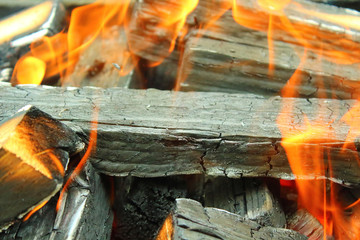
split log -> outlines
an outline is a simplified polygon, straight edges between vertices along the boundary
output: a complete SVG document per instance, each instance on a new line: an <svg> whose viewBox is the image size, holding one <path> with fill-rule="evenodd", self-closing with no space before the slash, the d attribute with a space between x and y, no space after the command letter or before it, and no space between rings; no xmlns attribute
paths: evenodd
<svg viewBox="0 0 360 240"><path fill-rule="evenodd" d="M156 240L173 239L171 240L186 239L222 239L226 240L237 239L287 239L291 240L298 239L306 239L306 237L294 231L287 229L268 227L263 227L254 222L245 219L238 215L220 209L212 208L203 208L200 203L189 199L177 199L175 208L166 220Z"/></svg>
<svg viewBox="0 0 360 240"><path fill-rule="evenodd" d="M267 30L270 13L257 5L256 1L238 1L238 7L242 9L241 13L247 21L253 23L263 31L252 30L244 27L235 22L231 10L226 13L209 27L205 29L191 31L185 44L183 57L181 61L179 73L179 89L186 91L253 92L268 95L277 94L285 85L296 69L299 69L298 76L301 84L294 88L299 95L303 97L324 96L341 98L355 98L359 96L358 90L359 82L357 77L360 65L357 60L357 56L360 49L360 31L353 28L348 29L335 23L325 21L306 12L314 9L322 14L345 14L352 17L360 18L360 14L332 6L300 1L293 1L285 8L284 13L295 29L301 29L300 35L304 38L299 41L281 25L281 16L273 13L273 49L268 48ZM273 56L274 71L269 73L270 56ZM303 41L307 42L307 51L304 60L301 59L305 50ZM302 4L305 13L299 12L296 4ZM332 55L336 51L340 53L336 56ZM201 19L196 18L198 23Z"/></svg>
<svg viewBox="0 0 360 240"><path fill-rule="evenodd" d="M68 191L66 192L62 201L58 212L56 212L57 197L52 198L45 206L31 216L27 221L17 223L2 233L0 233L0 238L4 240L14 240L18 239L27 240L34 240L89 239L96 239L101 240L110 239L113 216L110 205L109 195L104 185L105 183L98 173L96 173L91 165L87 164L83 171L76 177L74 182L70 184Z"/></svg>
<svg viewBox="0 0 360 240"><path fill-rule="evenodd" d="M93 109L96 104L99 108L97 151L90 159L96 169L103 173L118 176L127 176L130 172L132 176L149 177L185 174L205 174L215 176L227 176L233 178L239 178L245 176L264 176L288 179L294 179L284 150L281 145L281 134L276 123L281 107L293 104L294 109L284 112L292 119L286 127L289 131L305 131L307 127L303 119L305 114L310 121L321 118L325 123L323 127L332 132L326 139L315 137L314 141L324 152L324 174L303 176L309 179L320 178L328 178L339 183L355 185L359 184L360 171L356 158L360 155L356 149L341 149L351 127L339 119L358 101L351 100L272 98L268 99L250 94L238 94L183 92L174 92L154 90L136 90L115 88L111 89L89 88L68 88L20 86L15 88L2 84L0 90L0 119L6 117L16 108L30 102L66 123L78 132L89 132ZM314 167L311 152L304 152L303 164L310 172ZM329 158L333 170L330 178L329 167ZM354 146L360 146L357 139ZM353 116L354 122L359 116Z"/></svg>
<svg viewBox="0 0 360 240"><path fill-rule="evenodd" d="M286 222L285 215L278 200L274 198L273 194L269 190L264 182L260 180L249 178L238 179L220 178L211 178L205 183L204 196L204 207L213 207L225 210L239 215L247 219L254 221L263 226L280 227L285 227Z"/></svg>
<svg viewBox="0 0 360 240"><path fill-rule="evenodd" d="M6 227L14 221L16 217L21 217L31 210L37 205L49 199L61 188L64 175L64 171L67 167L69 156L81 150L84 146L79 137L68 127L62 123L54 119L49 115L32 106L27 106L10 118L4 120L0 125L0 189L1 193L0 202L0 229Z"/></svg>

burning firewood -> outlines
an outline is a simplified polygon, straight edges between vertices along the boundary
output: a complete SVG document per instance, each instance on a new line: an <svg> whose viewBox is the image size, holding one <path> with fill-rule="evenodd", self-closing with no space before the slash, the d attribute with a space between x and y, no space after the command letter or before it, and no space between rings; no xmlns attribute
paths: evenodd
<svg viewBox="0 0 360 240"><path fill-rule="evenodd" d="M170 239L174 240L181 239L249 239L287 239L291 240L298 239L306 239L306 237L294 231L286 229L270 227L264 227L252 221L246 220L240 216L220 209L212 208L203 208L199 202L188 199L177 199L175 208L165 221L157 237L157 240L161 240Z"/></svg>
<svg viewBox="0 0 360 240"><path fill-rule="evenodd" d="M0 224L1 228L6 227L14 221L16 217L21 217L34 208L39 204L44 203L52 197L62 186L64 174L70 155L79 151L84 147L84 143L80 139L69 127L54 119L49 115L32 106L27 106L10 118L4 119L0 125L0 189L1 193L0 200Z"/></svg>
<svg viewBox="0 0 360 240"><path fill-rule="evenodd" d="M83 170L70 185L60 201L61 204L54 223L54 227L50 237L50 239L90 239L95 236L99 239L110 239L111 227L112 227L113 215L110 204L109 192L110 190L106 188L104 181L99 174L95 172L94 168L88 163Z"/></svg>
<svg viewBox="0 0 360 240"><path fill-rule="evenodd" d="M206 29L191 30L185 44L183 57L180 64L179 89L186 91L210 91L233 92L249 91L269 95L277 93L281 90L298 68L297 78L302 82L296 87L296 91L300 96L309 97L319 95L344 99L357 97L359 83L357 78L359 66L357 56L360 49L358 40L359 30L354 26L347 28L336 22L324 20L325 16L332 16L345 15L349 17L360 18L360 14L332 6L302 1L292 1L281 13L268 11L259 6L255 1L237 1L240 21L244 21L243 26L235 21L234 12L229 11ZM283 17L287 19L294 29L300 29L299 34L292 32L281 25ZM269 18L271 14L273 25L272 41L270 48L267 30L269 25ZM293 36L301 35L301 40ZM249 29L254 26L257 30ZM198 16L197 21L201 21Z"/></svg>
<svg viewBox="0 0 360 240"><path fill-rule="evenodd" d="M303 147L317 146L324 150L322 172L300 176L307 179L324 178L343 184L355 185L359 183L360 170L356 158L359 154L355 147L359 145L355 138L354 147L348 146L343 147L350 128L341 118L356 102L355 100L306 99L296 99L275 97L269 99L249 94L199 93L174 92L154 90L147 90L84 88L73 88L65 89L50 87L23 87L11 88L3 84L0 90L2 108L0 110L0 116L6 117L11 109L18 107L29 101L62 120L78 132L90 132L88 124L91 120L94 103L98 102L99 111L98 140L96 152L90 159L96 169L105 174L120 176L127 176L130 172L133 176L148 177L203 173L214 176L227 176L233 178L239 178L243 176L264 176L288 179L294 179L282 143L282 137L276 122L281 107L291 104L295 107L286 113L293 121L283 127L291 131L306 131L307 125L303 117L305 113L309 121L319 116L329 124L322 126L335 133L313 139L313 143L297 143ZM313 168L311 152L305 151L302 162L309 171ZM332 173L328 172L331 160Z"/></svg>
<svg viewBox="0 0 360 240"><path fill-rule="evenodd" d="M135 85L133 66L131 55L127 48L126 38L122 29L115 25L111 30L97 38L91 43L89 47L85 49L76 65L72 74L63 79L63 86L74 86L78 87L83 86L92 86L108 88L109 87L131 87ZM115 48L118 54L114 54L114 50Z"/></svg>
<svg viewBox="0 0 360 240"><path fill-rule="evenodd" d="M256 222L264 226L279 227L285 227L286 222L285 215L278 201L270 191L264 182L252 178L246 179L211 178L205 183L204 190L204 207L213 207L226 210L230 212L235 213L248 219Z"/></svg>
<svg viewBox="0 0 360 240"><path fill-rule="evenodd" d="M2 34L0 38L0 81L10 81L13 70L18 59L29 51L29 45L39 40L45 36L50 36L55 34L62 30L64 26L65 12L64 6L58 1L45 1L45 2L16 13L13 15L0 21L0 27L2 30ZM28 69L25 67L21 70L25 72L21 75L29 75ZM43 64L40 59L35 59L39 64ZM31 6L34 4L33 0ZM4 5L1 2L0 5ZM23 7L25 5L19 5Z"/></svg>
<svg viewBox="0 0 360 240"><path fill-rule="evenodd" d="M69 187L63 198L58 212L56 212L57 198L52 198L47 205L46 205L32 216L27 221L16 224L0 234L0 238L4 240L14 240L20 238L24 240L38 240L74 239L93 239L95 235L99 239L110 239L111 227L112 226L113 214L110 207L110 202L107 189L105 188L103 179L94 170L91 164L87 164L82 172L75 179Z"/></svg>
<svg viewBox="0 0 360 240"><path fill-rule="evenodd" d="M310 239L317 240L323 239L324 235L324 231L323 227L317 219L304 209L300 209L297 211L291 216L290 217L288 221L288 228L296 231L310 238Z"/></svg>

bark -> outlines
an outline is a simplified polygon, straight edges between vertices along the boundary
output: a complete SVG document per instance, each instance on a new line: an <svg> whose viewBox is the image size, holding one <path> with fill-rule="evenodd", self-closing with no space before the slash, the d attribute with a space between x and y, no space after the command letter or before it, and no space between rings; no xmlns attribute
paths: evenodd
<svg viewBox="0 0 360 240"><path fill-rule="evenodd" d="M304 147L318 146L324 153L323 173L302 176L311 179L329 177L329 164L330 158L333 172L330 179L339 183L355 185L359 183L360 170L356 160L358 156L358 139L350 148L342 148L350 128L341 118L357 101L349 100L274 98L266 98L250 94L192 93L146 90L83 88L23 87L11 88L3 84L0 90L0 119L4 118L23 105L31 103L67 124L80 134L89 132L94 106L99 107L97 150L90 160L98 171L109 175L124 176L128 175L146 177L202 173L215 176L227 176L233 178L239 178L243 176L266 176L287 179L294 179L284 150L281 144L281 134L276 123L278 115L290 117L288 121L281 126L289 133L301 133L307 129L304 116L311 122L320 119L326 124L321 125L330 133L325 136L314 136L312 143L297 143ZM310 173L314 166L312 152L305 150L302 157L304 166ZM281 108L294 105L293 109L281 113ZM356 122L358 117L354 115L352 119Z"/></svg>
<svg viewBox="0 0 360 240"><path fill-rule="evenodd" d="M179 239L221 239L225 240L236 239L289 239L306 239L306 237L294 231L286 229L269 227L262 227L256 223L245 219L238 215L220 209L212 208L203 208L199 202L188 199L177 199L175 208L172 214L168 217L159 233L157 240L168 239L176 240Z"/></svg>

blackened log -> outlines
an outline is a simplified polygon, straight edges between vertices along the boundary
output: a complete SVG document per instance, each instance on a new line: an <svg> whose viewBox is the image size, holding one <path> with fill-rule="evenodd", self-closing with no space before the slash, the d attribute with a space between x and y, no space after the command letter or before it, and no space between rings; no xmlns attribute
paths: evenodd
<svg viewBox="0 0 360 240"><path fill-rule="evenodd" d="M219 177L217 178L211 178L206 181L204 188L204 207L213 207L226 210L239 215L245 218L256 222L263 226L280 227L285 227L286 221L284 212L281 207L279 202L270 191L266 185L262 180L250 178L236 179L232 179Z"/></svg>
<svg viewBox="0 0 360 240"><path fill-rule="evenodd" d="M3 83L0 92L0 119L6 117L15 109L27 102L35 105L66 123L79 133L89 131L95 104L99 107L98 141L96 153L90 159L96 169L106 174L126 177L130 172L132 176L149 177L185 174L202 174L239 178L243 176L266 176L287 179L294 179L284 150L281 145L281 134L277 126L276 121L282 105L294 104L294 108L283 113L288 115L292 121L284 127L290 131L306 131L306 124L303 119L304 113L310 121L320 118L328 125L322 126L335 134L331 134L325 139L314 139L315 143L324 151L324 174L303 176L310 179L330 177L328 170L330 157L333 170L330 179L339 183L357 185L359 181L360 171L356 158L359 154L356 149L341 149L350 128L341 118L357 101L353 100L307 99L298 99L274 97L269 99L259 96L247 94L201 93L174 92L154 90L146 90L85 88L23 87L12 88ZM310 172L315 167L309 160L313 157L311 152L305 152L303 163ZM355 147L359 145L355 139ZM357 120L356 114L352 119Z"/></svg>
<svg viewBox="0 0 360 240"><path fill-rule="evenodd" d="M187 197L188 193L186 180L181 176L169 176L171 177L155 178L136 178L132 177L120 178L115 178L115 201L114 205L115 215L113 234L112 233L114 239L138 239L149 240L154 239L158 230L170 211L175 205L176 198ZM196 181L191 184L197 185Z"/></svg>
<svg viewBox="0 0 360 240"><path fill-rule="evenodd" d="M76 134L68 127L62 123L54 119L49 115L32 106L26 106L10 118L4 119L0 124L0 190L2 193L0 199L0 229L6 227L15 221L17 217L21 217L38 205L48 200L59 190L62 185L65 170L67 166L70 155L82 150L84 144Z"/></svg>
<svg viewBox="0 0 360 240"><path fill-rule="evenodd" d="M199 202L188 199L177 199L175 208L166 220L156 240L170 239L174 240L183 239L222 239L226 240L235 239L287 239L291 240L298 239L306 239L306 237L294 231L287 229L268 227L264 227L254 222L245 219L238 215L220 209L212 208L203 208Z"/></svg>
<svg viewBox="0 0 360 240"><path fill-rule="evenodd" d="M26 240L32 240L91 239L105 240L110 238L113 216L110 206L109 192L104 180L94 170L90 164L87 164L84 170L76 177L74 182L70 184L68 191L66 192L62 201L58 213L56 209L59 194L50 200L47 204L34 214L25 222L18 222L0 234L0 239L7 240L15 240L19 239Z"/></svg>

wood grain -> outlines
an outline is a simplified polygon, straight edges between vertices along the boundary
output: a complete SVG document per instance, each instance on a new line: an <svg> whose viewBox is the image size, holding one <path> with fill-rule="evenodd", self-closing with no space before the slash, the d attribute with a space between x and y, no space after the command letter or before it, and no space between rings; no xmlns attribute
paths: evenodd
<svg viewBox="0 0 360 240"><path fill-rule="evenodd" d="M187 239L207 239L212 240L221 239L225 240L246 239L284 239L294 240L307 239L306 237L292 230L272 227L262 227L256 223L242 218L242 217L224 210L213 208L203 208L199 202L189 199L177 199L175 208L173 212L164 223L163 227L159 233L157 240L170 239L174 240Z"/></svg>
<svg viewBox="0 0 360 240"><path fill-rule="evenodd" d="M92 88L67 88L19 86L14 88L2 83L0 90L0 119L10 115L18 108L30 103L67 124L80 134L89 132L90 124L95 106L99 107L97 152L91 157L91 161L96 169L105 174L120 176L132 175L142 177L150 177L171 175L204 173L210 175L237 178L244 176L265 176L288 179L294 179L284 150L281 145L281 134L276 123L281 107L293 104L294 108L283 113L290 118L288 123L283 126L288 131L302 133L306 128L304 113L311 122L321 117L325 123L324 127L330 132L326 139L313 139L321 148L329 152L333 168L331 180L344 184L359 184L360 170L356 160L359 154L355 149L341 149L350 128L340 118L358 101L352 100L309 99L283 99L279 97L266 98L250 94L237 94L163 91L151 89L147 90L136 90L116 88L108 89ZM305 176L309 178L318 178L329 177L328 155L324 154L324 174ZM305 153L303 162L308 170L314 169L310 153ZM360 145L356 139L355 146Z"/></svg>

